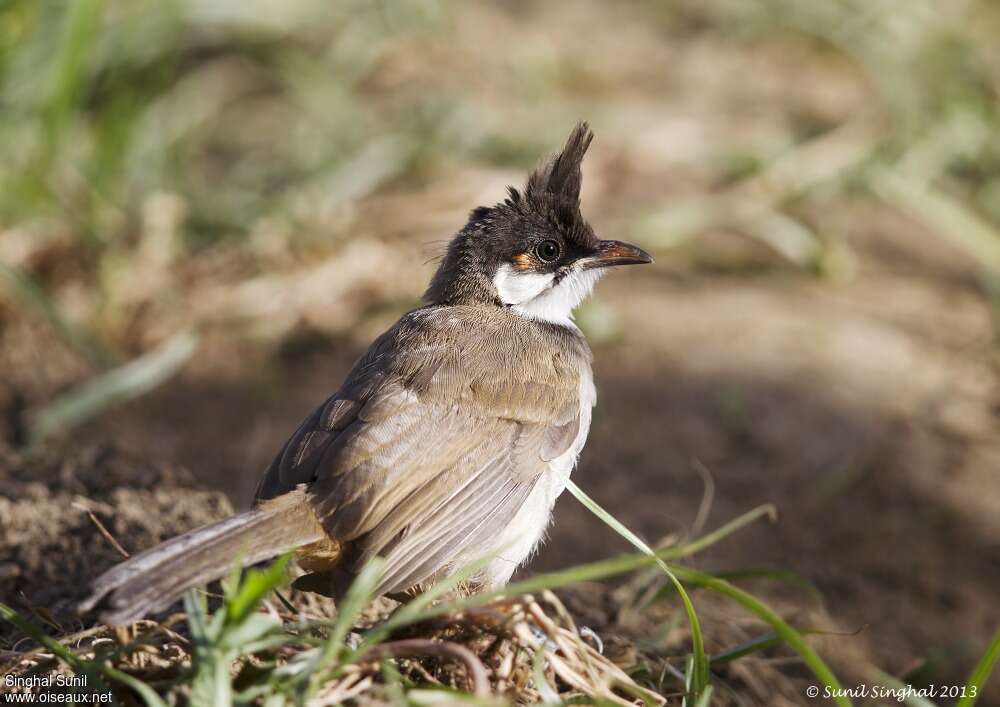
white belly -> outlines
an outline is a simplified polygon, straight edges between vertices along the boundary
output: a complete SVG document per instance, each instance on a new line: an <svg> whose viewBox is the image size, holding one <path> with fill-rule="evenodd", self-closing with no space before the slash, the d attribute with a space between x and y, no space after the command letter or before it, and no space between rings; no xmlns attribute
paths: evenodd
<svg viewBox="0 0 1000 707"><path fill-rule="evenodd" d="M514 571L530 557L543 539L551 518L552 509L556 500L563 491L587 438L591 421L592 409L596 401L596 393L591 373L589 367L581 373L579 427L577 436L566 452L549 463L547 472L539 479L527 500L497 540L497 557L484 571L482 581L486 586L501 586L507 583Z"/></svg>

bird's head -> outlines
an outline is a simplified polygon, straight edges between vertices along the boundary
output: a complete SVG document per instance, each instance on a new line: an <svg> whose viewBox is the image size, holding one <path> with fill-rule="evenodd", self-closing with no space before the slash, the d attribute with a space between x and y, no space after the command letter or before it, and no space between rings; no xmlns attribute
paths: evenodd
<svg viewBox="0 0 1000 707"><path fill-rule="evenodd" d="M562 324L571 324L572 311L591 291L594 285L610 266L654 262L650 255L638 247L618 241L598 239L580 212L581 162L594 135L587 124L581 122L574 129L561 152L551 157L530 175L522 192L509 187L507 199L492 207L480 207L473 210L466 225L453 239L424 297L429 304L490 304L511 308L525 317Z"/></svg>

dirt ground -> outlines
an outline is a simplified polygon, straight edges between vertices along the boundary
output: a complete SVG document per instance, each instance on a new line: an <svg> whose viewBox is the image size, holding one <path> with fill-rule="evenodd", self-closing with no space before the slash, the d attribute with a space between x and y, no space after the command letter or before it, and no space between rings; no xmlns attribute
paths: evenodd
<svg viewBox="0 0 1000 707"><path fill-rule="evenodd" d="M175 465L155 463L143 457L124 454L112 445L91 445L26 456L5 454L0 461L0 480L4 486L0 501L0 573L4 580L0 599L42 622L52 632L62 636L85 626L75 613L75 604L86 595L87 581L122 558L118 551L101 533L90 514L101 523L111 536L121 541L126 552L133 552L230 513L233 508L223 494L198 487L192 475ZM6 622L0 629L5 648L15 648L19 634Z"/></svg>

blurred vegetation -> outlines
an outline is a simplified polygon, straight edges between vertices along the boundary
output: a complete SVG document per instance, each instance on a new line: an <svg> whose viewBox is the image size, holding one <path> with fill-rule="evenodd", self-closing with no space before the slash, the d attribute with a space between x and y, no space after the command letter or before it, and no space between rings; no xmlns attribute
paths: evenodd
<svg viewBox="0 0 1000 707"><path fill-rule="evenodd" d="M792 42L817 54L835 54L860 71L872 90L874 104L859 103L851 115L839 123L825 123L801 115L788 144L773 156L747 155L733 161L731 184L720 194L668 206L645 229L656 229L667 242L698 234L713 225L734 220L750 233L806 267L829 267L819 235L823 225L811 225L796 217L809 203L830 206L838 197L868 195L899 209L976 258L988 279L993 280L1000 267L1000 55L996 50L1000 18L996 5L986 2L947 3L844 0L826 3L802 3L791 0L767 0L757 3L723 2L707 3L703 19L738 41L760 44Z"/></svg>
<svg viewBox="0 0 1000 707"><path fill-rule="evenodd" d="M1000 302L1000 4L987 0L795 0L574 3L572 10L535 2L465 4L456 0L383 2L306 0L0 0L0 365L6 377L16 375L6 354L30 328L46 357L62 346L77 360L28 401L33 421L22 441L39 440L163 382L196 353L202 332L224 326L238 338L251 332L281 343L304 318L324 333L352 331L369 317L415 303L427 269L414 273L414 242L446 238L459 226L471 193L490 199L563 138L569 125L582 117L593 121L602 153L587 161L590 214L648 248L688 257L719 231L732 232L771 255L778 264L763 271L742 259L725 266L745 277L766 276L780 268L798 276L850 280L853 243L841 214L851 207L877 231L887 214L901 216L914 250L937 238L975 266L984 296ZM615 336L614 314L594 302L579 318L593 338ZM202 645L214 647L253 614L249 609ZM971 682L980 685L997 659L995 643ZM676 567L678 578L696 586L705 577ZM316 323L314 309L331 310L330 301L345 305ZM320 638L310 637L308 658L321 649ZM328 650L346 651L339 633Z"/></svg>
<svg viewBox="0 0 1000 707"><path fill-rule="evenodd" d="M371 65L394 37L432 31L444 20L434 5L402 4L391 8L363 3L270 3L106 2L28 2L7 2L0 23L5 41L0 63L4 120L0 130L0 222L36 241L59 241L61 271L40 285L43 292L81 277L87 302L77 324L113 338L138 285L143 274L163 283L165 270L221 241L253 252L262 223L282 221L289 248L308 247L309 239L326 236L307 227L342 202L356 199L413 166L422 152L434 151L432 101L421 101L424 111L364 99L364 82ZM24 297L26 272L9 278Z"/></svg>
<svg viewBox="0 0 1000 707"><path fill-rule="evenodd" d="M523 167L556 144L573 119L590 117L605 141L626 152L650 149L630 142L633 86L651 91L643 105L655 121L657 91L670 86L670 72L644 45L622 46L622 57L612 56L613 35L586 54L532 4L471 6L449 1L413 0L398 3L147 0L7 0L0 7L0 293L52 329L96 371L146 351L207 318L190 306L210 281L236 285L267 273L290 272L337 253L363 229L382 239L378 224L354 219L354 208L376 193L419 192L464 164ZM826 87L784 104L751 109L775 111L763 129L699 148L693 155L696 188L660 197L656 188L620 207L632 214L621 227L645 245L663 250L722 227L758 240L803 271L849 278L851 259L844 240L825 216L845 201L880 201L966 253L979 264L985 293L999 298L1000 244L1000 52L1000 8L987 0L941 3L930 0L842 0L820 3L718 1L626 4L622 22L644 27L664 45L701 41L747 53L773 49L835 67L828 93L837 94L846 71L862 89L826 111L815 107ZM493 27L525 39L492 50L486 46ZM665 154L658 175L693 171L681 158ZM599 308L581 318L598 332L614 332ZM478 64L457 48L460 39L484 44ZM739 128L740 107L719 119ZM587 7L597 29L606 8Z"/></svg>

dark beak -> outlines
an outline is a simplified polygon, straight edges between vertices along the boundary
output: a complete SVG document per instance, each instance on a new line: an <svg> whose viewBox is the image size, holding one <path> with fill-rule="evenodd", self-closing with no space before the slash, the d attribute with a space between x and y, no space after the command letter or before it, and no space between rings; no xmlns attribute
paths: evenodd
<svg viewBox="0 0 1000 707"><path fill-rule="evenodd" d="M622 265L635 264L649 264L654 262L653 257L641 248L625 242L610 240L601 240L599 244L596 254L584 259L581 263L584 269L599 268Z"/></svg>

